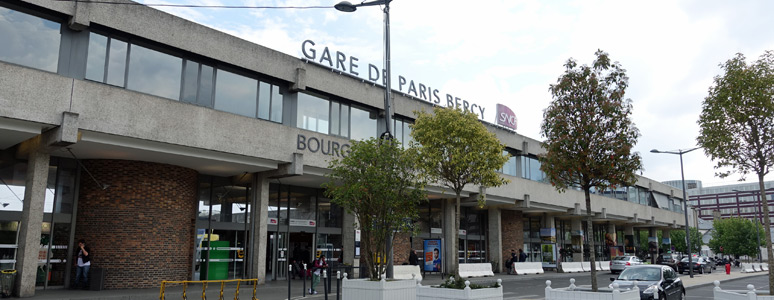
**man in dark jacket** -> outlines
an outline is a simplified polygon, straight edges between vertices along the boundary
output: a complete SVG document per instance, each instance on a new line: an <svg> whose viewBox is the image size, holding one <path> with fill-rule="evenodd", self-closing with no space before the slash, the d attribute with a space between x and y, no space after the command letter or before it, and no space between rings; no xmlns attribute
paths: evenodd
<svg viewBox="0 0 774 300"><path fill-rule="evenodd" d="M409 256L409 265L418 265L418 257L415 250L412 249Z"/></svg>
<svg viewBox="0 0 774 300"><path fill-rule="evenodd" d="M519 249L519 256L518 261L521 262L526 262L527 257L526 253L524 253L523 249Z"/></svg>

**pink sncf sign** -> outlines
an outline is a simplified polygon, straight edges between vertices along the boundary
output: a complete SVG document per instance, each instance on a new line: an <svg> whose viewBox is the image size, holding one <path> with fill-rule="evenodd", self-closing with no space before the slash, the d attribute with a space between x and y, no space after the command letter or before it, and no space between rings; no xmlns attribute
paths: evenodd
<svg viewBox="0 0 774 300"><path fill-rule="evenodd" d="M509 128L515 131L517 128L517 120L516 116L511 109L506 106L501 104L497 104L496 109L496 124Z"/></svg>

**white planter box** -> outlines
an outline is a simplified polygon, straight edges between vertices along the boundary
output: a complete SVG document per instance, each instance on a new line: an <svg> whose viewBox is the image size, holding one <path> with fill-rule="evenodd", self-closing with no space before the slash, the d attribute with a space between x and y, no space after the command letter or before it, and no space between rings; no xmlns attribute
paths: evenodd
<svg viewBox="0 0 774 300"><path fill-rule="evenodd" d="M566 288L551 288L551 280L546 280L545 296L545 300L568 300L572 299L595 300L640 300L640 296L639 289L635 288L631 290L624 291L617 289L617 283L612 291L595 292L575 290L574 279L570 279L571 285Z"/></svg>
<svg viewBox="0 0 774 300"><path fill-rule="evenodd" d="M380 281L372 281L364 279L349 280L345 278L342 282L342 300L361 300L365 299L374 300L390 300L394 299L407 300L417 300L417 282L413 280L402 280L386 281L383 279Z"/></svg>
<svg viewBox="0 0 774 300"><path fill-rule="evenodd" d="M488 300L503 300L502 280L498 279L497 281L500 286L496 288L471 289L469 286L470 282L466 281L466 289L457 289L441 288L425 286L418 286L416 293L416 300L448 300L465 299Z"/></svg>

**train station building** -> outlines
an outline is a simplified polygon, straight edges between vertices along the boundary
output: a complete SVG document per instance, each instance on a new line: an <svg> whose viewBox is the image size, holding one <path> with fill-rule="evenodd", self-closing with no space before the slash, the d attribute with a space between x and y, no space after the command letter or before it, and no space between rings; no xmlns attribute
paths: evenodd
<svg viewBox="0 0 774 300"><path fill-rule="evenodd" d="M285 279L289 260L300 253L320 251L332 260L357 267L355 219L325 197L322 188L330 159L346 155L352 141L374 137L384 131L383 85L340 68L339 55L322 46L298 41L303 54L294 57L143 5L109 5L76 1L10 0L0 2L0 185L0 268L18 270L16 292L23 297L34 296L35 289L68 287L76 276L73 263L78 239L84 239L93 251L92 268L101 270L106 289L157 287L160 280L187 280L257 278L262 281ZM462 262L493 262L499 272L512 249L524 249L530 261L542 261L547 268L559 261L582 261L594 250L602 258L611 256L611 246L626 246L625 252L636 251L638 232L645 231L669 245L669 231L683 228L681 190L641 176L635 185L593 194L593 232L584 232L586 214L583 193L573 189L560 194L544 179L537 156L544 151L539 140L482 120L507 148L512 157L499 172L511 182L501 187L485 189L487 202L483 208L476 205L482 187L468 185L463 194L458 249L443 248L444 257ZM423 241L453 239L454 193L430 185L427 203L419 207L418 235L398 234L394 254L395 264L406 262L410 248L422 252ZM399 141L409 141L413 112L451 104L483 113L488 108L407 80L394 93L394 134ZM595 239L597 248L588 250L587 240ZM364 62L360 74L369 74Z"/></svg>

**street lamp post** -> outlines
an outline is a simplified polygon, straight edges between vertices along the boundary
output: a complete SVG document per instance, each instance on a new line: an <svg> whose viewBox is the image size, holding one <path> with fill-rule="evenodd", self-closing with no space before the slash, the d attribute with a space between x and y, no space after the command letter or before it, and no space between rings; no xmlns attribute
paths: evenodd
<svg viewBox="0 0 774 300"><path fill-rule="evenodd" d="M340 2L333 7L341 12L352 12L356 11L358 7L384 5L383 11L384 13L384 63L385 73L383 76L385 85L384 92L385 130L379 138L387 140L392 139L392 128L391 105L391 71L390 48L390 32L389 9L389 5L392 0L375 0L368 2L362 2L359 4L353 4L347 1ZM393 262L392 235L387 241L387 246L388 252L386 274L387 278L393 278Z"/></svg>
<svg viewBox="0 0 774 300"><path fill-rule="evenodd" d="M385 70L384 79L385 86L384 97L385 123L386 123L385 131L381 136L382 139L391 139L392 137L391 97L391 71L390 48L390 34L389 5L392 0L377 0L369 2L363 2L359 4L353 4L347 1L343 1L335 5L334 8L343 12L352 12L356 11L357 7L381 5L384 5L383 11L384 13L384 66Z"/></svg>
<svg viewBox="0 0 774 300"><path fill-rule="evenodd" d="M757 202L755 212L755 224L757 243L758 255L759 263L762 263L762 255L760 247L760 242L759 225L759 211L760 201L761 197L757 198ZM732 190L737 192L737 196L740 191L735 189ZM764 199L766 199L764 194L763 200ZM737 203L739 201L738 197L737 199Z"/></svg>
<svg viewBox="0 0 774 300"><path fill-rule="evenodd" d="M696 147L687 150L667 151L660 151L656 149L652 149L650 152L654 153L658 153L675 154L680 156L681 178L683 194L684 208L684 214L686 230L686 243L689 261L688 262L688 266L690 277L693 278L694 276L693 272L692 259L692 255L691 246L689 225L688 216L688 210L687 206L688 200L686 192L683 166L683 162L682 155L700 148L701 147Z"/></svg>

